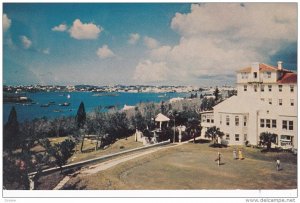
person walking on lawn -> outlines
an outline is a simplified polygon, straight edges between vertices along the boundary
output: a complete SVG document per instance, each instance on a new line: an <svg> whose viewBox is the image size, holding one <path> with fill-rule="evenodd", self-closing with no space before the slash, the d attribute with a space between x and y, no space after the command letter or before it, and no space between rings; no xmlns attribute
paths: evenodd
<svg viewBox="0 0 300 203"><path fill-rule="evenodd" d="M238 156L239 154L239 159L242 160L244 159L242 149L239 149Z"/></svg>
<svg viewBox="0 0 300 203"><path fill-rule="evenodd" d="M278 158L276 161L276 168L278 172L280 169L280 160Z"/></svg>
<svg viewBox="0 0 300 203"><path fill-rule="evenodd" d="M220 166L221 160L221 154L222 153L218 152L217 159L214 161L217 161L218 166Z"/></svg>
<svg viewBox="0 0 300 203"><path fill-rule="evenodd" d="M233 159L236 160L237 158L237 152L235 147L233 150Z"/></svg>

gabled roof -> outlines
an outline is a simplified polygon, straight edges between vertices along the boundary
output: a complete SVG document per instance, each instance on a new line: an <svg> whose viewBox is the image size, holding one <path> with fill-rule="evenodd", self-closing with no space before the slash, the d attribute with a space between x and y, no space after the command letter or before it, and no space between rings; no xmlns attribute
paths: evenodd
<svg viewBox="0 0 300 203"><path fill-rule="evenodd" d="M241 69L236 72L240 73L250 73L251 71L251 67L247 67L242 69Z"/></svg>
<svg viewBox="0 0 300 203"><path fill-rule="evenodd" d="M288 83L297 83L297 75L296 73L288 72L287 73L283 73L285 74L276 82L283 84Z"/></svg>
<svg viewBox="0 0 300 203"><path fill-rule="evenodd" d="M260 72L271 71L278 71L278 68L271 66L267 64L262 63L260 64L259 65L259 70Z"/></svg>
<svg viewBox="0 0 300 203"><path fill-rule="evenodd" d="M270 72L274 71L272 72L278 71L278 68L267 64L261 63L259 65L259 71L261 72L272 71ZM246 67L242 69L237 71L237 72L242 73L250 73L252 68L250 67ZM287 72L292 72L286 69L282 69L282 71Z"/></svg>

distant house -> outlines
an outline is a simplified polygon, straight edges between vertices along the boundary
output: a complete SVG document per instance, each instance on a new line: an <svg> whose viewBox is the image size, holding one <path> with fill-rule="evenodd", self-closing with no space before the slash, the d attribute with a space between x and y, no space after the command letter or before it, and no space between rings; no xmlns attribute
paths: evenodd
<svg viewBox="0 0 300 203"><path fill-rule="evenodd" d="M183 100L184 100L184 98L178 97L176 98L172 98L168 101L171 103L177 102Z"/></svg>
<svg viewBox="0 0 300 203"><path fill-rule="evenodd" d="M130 110L135 108L135 106L126 105L126 103L122 109L122 111L125 111Z"/></svg>
<svg viewBox="0 0 300 203"><path fill-rule="evenodd" d="M237 71L237 96L233 96L215 106L212 111L206 112L201 112L201 124L203 128L201 136L204 136L207 129L212 126L218 127L225 135L222 140L230 145L243 145L247 140L249 144L256 145L259 143L259 137L262 132L268 132L277 134L276 145L282 147L292 147L297 148L297 74L282 67L282 62L278 62L278 66L276 67L261 63L254 63L250 66Z"/></svg>

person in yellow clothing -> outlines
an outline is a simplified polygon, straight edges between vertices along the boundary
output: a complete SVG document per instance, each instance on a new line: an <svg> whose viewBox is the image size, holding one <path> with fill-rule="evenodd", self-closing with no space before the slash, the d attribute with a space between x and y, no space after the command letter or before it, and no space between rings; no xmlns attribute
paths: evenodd
<svg viewBox="0 0 300 203"><path fill-rule="evenodd" d="M244 159L242 149L239 149L238 154L239 159L242 160Z"/></svg>

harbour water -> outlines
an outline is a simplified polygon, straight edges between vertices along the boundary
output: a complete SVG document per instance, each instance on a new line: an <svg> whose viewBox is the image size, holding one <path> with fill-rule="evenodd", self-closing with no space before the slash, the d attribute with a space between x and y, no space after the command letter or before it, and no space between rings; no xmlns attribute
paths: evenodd
<svg viewBox="0 0 300 203"><path fill-rule="evenodd" d="M75 116L77 112L78 107L81 101L84 102L86 112L90 112L99 106L103 107L104 111L111 107L115 106L116 108L121 109L126 105L135 105L141 102L157 102L166 101L172 98L177 97L185 97L191 95L188 93L122 93L124 92L116 93L104 93L96 94L93 92L41 92L37 93L28 93L25 95L34 101L31 103L18 104L16 103L3 103L3 122L6 123L12 106L15 106L19 122L22 122L26 120L32 120L36 118L40 118L44 117L49 118L54 118L64 116Z"/></svg>

